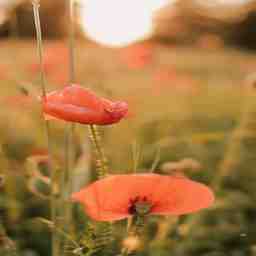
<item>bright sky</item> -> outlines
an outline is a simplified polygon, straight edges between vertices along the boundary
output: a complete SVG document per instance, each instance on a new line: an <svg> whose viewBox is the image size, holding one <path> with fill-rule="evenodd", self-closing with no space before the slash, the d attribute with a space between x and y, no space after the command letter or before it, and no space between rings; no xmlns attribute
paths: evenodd
<svg viewBox="0 0 256 256"><path fill-rule="evenodd" d="M82 22L85 32L89 38L101 44L114 47L121 47L138 40L142 39L151 35L153 29L152 18L155 11L173 0L106 0L108 1L100 0L86 0L82 6Z"/></svg>

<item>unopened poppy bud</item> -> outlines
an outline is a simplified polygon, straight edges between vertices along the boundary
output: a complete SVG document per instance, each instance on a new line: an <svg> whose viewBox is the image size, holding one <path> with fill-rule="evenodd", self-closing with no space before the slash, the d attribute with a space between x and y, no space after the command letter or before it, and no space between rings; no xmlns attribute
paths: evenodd
<svg viewBox="0 0 256 256"><path fill-rule="evenodd" d="M115 102L109 100L98 96L94 92L87 88L84 88L78 85L72 85L68 86L61 90L52 92L47 95L42 101L44 114L48 119L56 119L84 124L97 125L108 125L113 124L118 122L125 117L128 111L128 106L126 102L119 101Z"/></svg>
<svg viewBox="0 0 256 256"><path fill-rule="evenodd" d="M198 161L192 158L183 158L185 159L181 160L181 164L182 164L184 169L191 169L189 170L197 171L201 169L202 167L201 163Z"/></svg>
<svg viewBox="0 0 256 256"><path fill-rule="evenodd" d="M181 172L189 170L196 171L200 170L201 169L201 165L200 162L194 159L190 158L185 158L180 161L174 162L168 162L164 163L161 167L161 170L166 173L170 173L174 171L179 171Z"/></svg>
<svg viewBox="0 0 256 256"><path fill-rule="evenodd" d="M165 162L167 163L163 163L161 167L161 169L164 173L168 173L168 174L175 171L179 171L180 170L182 166L181 166L180 162Z"/></svg>

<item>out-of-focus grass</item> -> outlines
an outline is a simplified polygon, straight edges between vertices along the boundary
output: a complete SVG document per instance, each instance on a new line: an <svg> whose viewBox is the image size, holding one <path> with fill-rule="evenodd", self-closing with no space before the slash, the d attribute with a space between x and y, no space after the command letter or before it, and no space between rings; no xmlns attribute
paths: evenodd
<svg viewBox="0 0 256 256"><path fill-rule="evenodd" d="M209 50L182 48L169 48L159 45L154 45L150 62L142 68L132 69L122 58L122 50L113 50L82 43L76 48L78 82L97 91L102 95L116 99L128 100L130 111L128 117L117 125L101 128L106 152L109 158L112 172L131 172L134 165L132 155L132 145L136 142L139 146L141 158L138 164L138 171L149 170L156 156L156 152L160 152L160 159L156 169L161 172L161 164L170 161L176 161L186 158L194 158L202 164L202 171L186 173L192 177L212 185L217 178L232 144L236 144L235 149L229 157L235 164L228 165L220 187L216 188L217 196L216 205L201 217L195 214L180 220L179 225L174 221L163 220L158 227L153 217L149 226L147 238L150 245L145 251L143 255L254 255L253 225L253 201L256 197L253 187L256 176L254 172L255 157L253 152L256 148L255 140L254 111L255 92L248 88L247 77L253 72L256 65L256 56L229 49ZM30 42L8 42L0 42L0 75L1 79L0 108L1 173L6 175L8 181L0 197L3 210L3 223L9 234L23 251L28 248L39 251L45 256L48 251L47 240L43 241L41 236L46 236L46 230L30 224L31 218L39 216L47 216L48 212L45 201L33 195L27 186L28 174L27 157L46 149L46 144L39 104L35 95L32 100L22 94L23 87L32 93L40 95L39 76L31 71L31 65L37 62L35 45ZM63 57L66 53L65 45L58 42L45 43L45 53L50 63L47 67L48 90L61 88L67 78L67 63ZM88 152L87 127L78 124L76 128L76 153L79 163L74 170L75 184L85 184L93 173L93 168L90 173L87 165L82 164L89 160ZM60 172L63 168L64 122L52 121L53 130L52 139L54 147L54 162ZM166 80L156 79L156 74L161 71L174 73L173 79ZM247 119L241 124L246 107L250 108ZM164 241L153 240L157 233ZM28 239L27 234L33 234L33 239ZM166 230L159 234L163 226ZM231 243L238 240L236 246ZM238 136L233 135L238 130Z"/></svg>

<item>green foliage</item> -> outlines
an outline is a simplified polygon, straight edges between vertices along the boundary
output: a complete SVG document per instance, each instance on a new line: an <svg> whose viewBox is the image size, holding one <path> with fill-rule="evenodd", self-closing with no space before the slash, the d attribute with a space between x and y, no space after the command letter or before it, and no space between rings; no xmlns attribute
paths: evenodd
<svg viewBox="0 0 256 256"><path fill-rule="evenodd" d="M103 252L105 256L106 255L111 255L111 245L113 241L111 224L107 223L89 223L86 230L84 235L82 235L80 242L83 248L84 254L84 256L97 255L102 255Z"/></svg>
<svg viewBox="0 0 256 256"><path fill-rule="evenodd" d="M138 172L148 171L154 162L154 171L162 173L161 164L179 161L185 158L193 158L202 165L202 169L197 171L189 170L185 174L194 179L201 181L213 187L216 193L216 202L213 207L200 213L183 216L178 219L173 218L153 217L149 218L144 228L142 239L142 245L139 249L137 255L146 256L256 256L255 200L256 196L255 184L256 174L254 167L256 163L255 151L256 147L255 96L252 92L249 98L238 85L242 83L250 62L254 65L253 57L242 55L237 52L207 54L198 62L196 61L201 53L182 49L169 50L159 47L160 62L157 58L155 66L174 61L178 69L191 76L199 83L197 94L176 93L170 89L156 96L152 92L150 77L154 71L153 65L141 71L135 72L120 64L114 52L101 49L83 50L79 47L78 75L82 84L100 84L104 73L104 87L102 91L110 91L114 98L131 99L138 103L130 106L135 114L118 125L104 129L103 140L112 173L133 172L136 165ZM34 221L39 217L49 220L49 206L48 195L49 175L47 167L31 164L31 158L38 149L45 149L46 143L38 106L22 107L3 105L0 111L1 148L0 155L0 174L5 180L0 185L0 213L5 243L15 244L15 253L20 256L50 256L50 235L53 230L59 234L67 244L66 250L72 255L85 256L93 255L100 256L120 254L123 240L126 236L126 223L121 222L114 225L106 223L92 223L84 215L83 211L74 210L73 226L68 236L61 230L56 230L54 223L45 222L41 223ZM87 128L77 125L75 132L75 156L76 164L73 169L74 190L90 182L97 176L94 167L90 168L89 148ZM63 170L63 147L64 123L52 122L53 159L59 176ZM21 52L21 60L16 60L17 45L7 45L0 49L3 59L9 60L9 67L25 71L25 66L32 61L31 46ZM1 88L1 100L13 95L19 95L16 82L6 81ZM101 69L102 59L111 59L105 69ZM9 255L9 248L1 247L0 255ZM30 75L29 80L33 81L37 90L37 76ZM19 77L26 80L28 75L20 70ZM50 83L49 88L56 88L55 84ZM60 217L64 216L60 206ZM222 60L216 64L216 58ZM207 76L202 73L207 69ZM243 110L246 102L247 109Z"/></svg>

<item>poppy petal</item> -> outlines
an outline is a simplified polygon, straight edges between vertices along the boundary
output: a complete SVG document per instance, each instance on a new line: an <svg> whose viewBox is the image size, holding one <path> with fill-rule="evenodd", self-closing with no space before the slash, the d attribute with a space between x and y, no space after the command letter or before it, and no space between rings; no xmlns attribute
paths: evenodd
<svg viewBox="0 0 256 256"><path fill-rule="evenodd" d="M154 174L135 174L133 175L114 175L95 182L79 192L73 194L73 200L83 204L88 215L93 219L102 221L117 220L127 218L130 214L129 209L133 200L139 198L148 200L152 205L151 214L167 215L172 214L177 215L194 212L203 208L210 206L213 201L213 195L210 189L204 185L190 180L184 177L173 177Z"/></svg>
<svg viewBox="0 0 256 256"><path fill-rule="evenodd" d="M90 89L81 87L77 85L72 85L64 88L62 92L63 98L63 103L73 104L74 105L82 107L86 107L94 109L99 109L100 106L101 108L102 103L101 99L95 95L95 93L91 90Z"/></svg>
<svg viewBox="0 0 256 256"><path fill-rule="evenodd" d="M121 189L118 193L116 192L119 188L120 183L118 177L121 175L113 175L101 180L97 181L85 188L78 192L73 194L72 198L74 201L82 203L86 212L92 219L100 221L107 221L118 220L129 217L127 207L129 200L129 191L126 189Z"/></svg>
<svg viewBox="0 0 256 256"><path fill-rule="evenodd" d="M100 121L100 115L96 112L89 109L76 106L69 104L63 104L48 102L43 106L44 112L48 114L47 115L57 119L61 119L66 121L77 122L87 124L92 124L96 123Z"/></svg>
<svg viewBox="0 0 256 256"><path fill-rule="evenodd" d="M152 178L152 174L141 174L139 175L114 175L98 181L88 186L88 187L73 195L73 199L85 205L85 208L88 215L97 220L116 220L129 217L130 216L129 209L130 201L137 197L143 197L148 194L149 195L157 184L158 180L157 179Z"/></svg>
<svg viewBox="0 0 256 256"><path fill-rule="evenodd" d="M152 214L167 215L180 215L195 212L201 209L209 207L213 203L214 199L214 195L210 188L203 184L190 180L183 176L170 176L168 181L162 180L158 187L154 192L154 199L158 201L152 210ZM163 198L160 201L159 198Z"/></svg>

